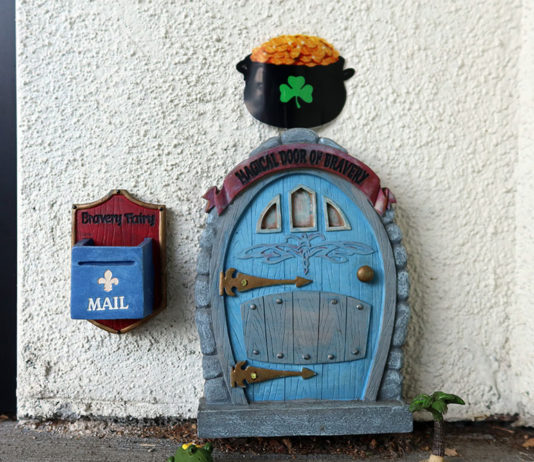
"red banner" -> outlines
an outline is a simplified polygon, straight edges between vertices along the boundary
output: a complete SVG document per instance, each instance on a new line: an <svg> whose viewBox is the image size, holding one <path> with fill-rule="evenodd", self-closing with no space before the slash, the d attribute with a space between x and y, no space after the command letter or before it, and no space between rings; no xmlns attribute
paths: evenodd
<svg viewBox="0 0 534 462"><path fill-rule="evenodd" d="M203 197L208 201L206 208L207 213L215 206L219 215L224 212L226 208L238 194L265 176L282 171L297 169L317 169L337 175L350 183L364 193L369 199L378 213L382 215L391 203L396 202L392 193L386 188L381 188L378 176L366 165L344 152L322 144L298 143L297 144L283 145L261 152L237 165L226 177L220 190L216 187L210 188Z"/></svg>

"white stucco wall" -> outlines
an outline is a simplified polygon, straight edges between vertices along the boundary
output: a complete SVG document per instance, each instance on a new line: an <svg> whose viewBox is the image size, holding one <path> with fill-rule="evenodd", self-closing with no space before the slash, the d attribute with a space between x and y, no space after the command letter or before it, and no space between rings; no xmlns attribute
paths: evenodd
<svg viewBox="0 0 534 462"><path fill-rule="evenodd" d="M348 100L342 115L317 132L338 142L373 169L398 198L397 215L410 257L412 320L406 347L405 396L440 389L464 395L470 406L451 408L451 418L477 418L494 414L519 414L528 422L534 422L534 345L532 341L532 183L528 175L532 170L534 12L518 0L467 2L384 1L328 2L314 0L179 2L140 0L46 2L18 1L19 245L19 315L18 400L20 416L91 415L148 417L165 416L193 417L202 392L201 359L193 314L193 285L199 236L205 221L201 196L252 149L277 131L252 119L242 102L243 80L234 65L263 40L282 33L305 33L323 36L337 47L357 74L347 82ZM124 188L143 200L168 205L168 309L143 327L123 336L112 335L85 322L69 319L71 204L93 201L114 188Z"/></svg>
<svg viewBox="0 0 534 462"><path fill-rule="evenodd" d="M516 198L515 261L516 265L513 309L510 314L513 330L510 340L510 348L512 352L511 373L510 379L514 386L514 402L522 422L534 426L534 343L532 339L534 328L533 310L534 306L534 222L534 182L532 177L534 167L534 3L524 0L522 20L521 50L519 72L519 87L520 105L517 119L519 124L518 157L515 170Z"/></svg>

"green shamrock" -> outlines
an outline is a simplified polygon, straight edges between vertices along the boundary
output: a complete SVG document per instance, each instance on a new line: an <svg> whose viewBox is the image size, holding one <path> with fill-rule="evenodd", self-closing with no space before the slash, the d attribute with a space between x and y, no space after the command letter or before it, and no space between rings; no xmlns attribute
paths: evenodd
<svg viewBox="0 0 534 462"><path fill-rule="evenodd" d="M313 101L312 93L313 89L313 86L309 84L305 84L305 78L302 76L288 76L288 82L289 86L285 84L280 84L280 102L286 103L295 97L297 109L301 109L298 98L300 97L304 102L309 103Z"/></svg>

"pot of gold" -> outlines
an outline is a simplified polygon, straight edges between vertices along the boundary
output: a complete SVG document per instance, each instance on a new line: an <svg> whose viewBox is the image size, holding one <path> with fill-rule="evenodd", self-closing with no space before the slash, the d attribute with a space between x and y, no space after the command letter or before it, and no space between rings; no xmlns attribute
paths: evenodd
<svg viewBox="0 0 534 462"><path fill-rule="evenodd" d="M283 35L274 38L254 49L252 53L237 64L237 70L244 75L245 83L244 98L247 109L255 118L270 125L287 128L298 127L315 127L331 121L342 111L346 98L345 81L354 75L354 69L344 69L344 60L333 46L321 38L303 35Z"/></svg>

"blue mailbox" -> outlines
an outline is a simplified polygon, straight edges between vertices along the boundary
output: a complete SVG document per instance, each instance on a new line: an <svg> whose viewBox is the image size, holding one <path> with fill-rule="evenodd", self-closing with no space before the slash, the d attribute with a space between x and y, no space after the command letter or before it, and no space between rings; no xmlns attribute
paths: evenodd
<svg viewBox="0 0 534 462"><path fill-rule="evenodd" d="M76 243L72 249L71 302L71 319L99 320L130 319L142 319L152 313L154 301L154 271L152 239L146 238L138 246L93 246L93 239L83 239Z"/></svg>

